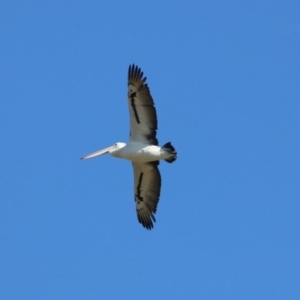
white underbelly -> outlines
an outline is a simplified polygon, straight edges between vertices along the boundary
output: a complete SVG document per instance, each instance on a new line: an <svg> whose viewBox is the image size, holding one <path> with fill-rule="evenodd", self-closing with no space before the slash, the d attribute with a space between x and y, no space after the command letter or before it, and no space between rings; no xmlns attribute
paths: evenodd
<svg viewBox="0 0 300 300"><path fill-rule="evenodd" d="M113 156L137 162L146 162L155 161L163 159L165 159L167 156L164 150L162 150L159 146L140 144L142 143L130 143L125 146L125 147L120 149L120 150L113 153L112 152L112 156Z"/></svg>

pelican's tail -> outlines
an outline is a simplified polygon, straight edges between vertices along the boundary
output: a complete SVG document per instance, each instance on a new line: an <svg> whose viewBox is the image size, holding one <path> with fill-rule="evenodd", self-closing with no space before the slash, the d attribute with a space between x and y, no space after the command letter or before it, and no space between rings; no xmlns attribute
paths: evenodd
<svg viewBox="0 0 300 300"><path fill-rule="evenodd" d="M169 158L164 160L169 163L170 163L174 162L177 158L177 153L175 149L171 144L171 142L170 142L166 143L166 144L162 146L162 149L166 151L166 152L170 154Z"/></svg>

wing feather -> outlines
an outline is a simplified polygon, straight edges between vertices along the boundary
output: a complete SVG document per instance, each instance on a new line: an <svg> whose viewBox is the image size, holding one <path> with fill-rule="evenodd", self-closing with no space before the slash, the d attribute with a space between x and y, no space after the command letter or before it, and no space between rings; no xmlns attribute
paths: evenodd
<svg viewBox="0 0 300 300"><path fill-rule="evenodd" d="M133 163L134 175L135 180L134 187L134 193L136 205L137 216L138 220L145 228L150 230L153 228L153 224L156 220L154 214L156 213L157 205L159 201L161 184L161 178L160 173L158 167L158 162L150 162L148 163Z"/></svg>
<svg viewBox="0 0 300 300"><path fill-rule="evenodd" d="M139 67L134 65L129 65L128 76L128 102L130 114L130 140L133 141L143 142L144 143L154 145L158 145L158 141L156 137L157 123L157 115L152 96L151 96L149 88L146 82L146 77L143 77L143 73Z"/></svg>

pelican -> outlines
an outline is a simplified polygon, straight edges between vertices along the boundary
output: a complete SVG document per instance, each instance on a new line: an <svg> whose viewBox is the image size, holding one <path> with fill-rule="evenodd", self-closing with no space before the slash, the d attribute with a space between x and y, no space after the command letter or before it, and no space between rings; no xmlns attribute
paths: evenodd
<svg viewBox="0 0 300 300"><path fill-rule="evenodd" d="M159 201L161 185L161 176L158 167L160 159L170 163L174 162L177 157L177 152L170 142L166 143L161 147L158 146L158 141L156 137L157 125L157 118L155 106L148 86L146 82L146 77L143 77L143 73L139 67L133 64L129 66L128 75L128 103L130 115L130 135L128 143L118 142L107 148L92 153L82 157L81 159L90 159L108 153L114 157L130 160L132 162L134 174L134 197L136 205L137 217L142 226L150 231L153 227L153 224L156 220L154 214L156 213L157 207Z"/></svg>

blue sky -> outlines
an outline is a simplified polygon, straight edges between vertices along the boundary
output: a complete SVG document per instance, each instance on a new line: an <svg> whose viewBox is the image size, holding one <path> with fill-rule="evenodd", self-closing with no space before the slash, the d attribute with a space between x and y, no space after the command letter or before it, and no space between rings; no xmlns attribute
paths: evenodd
<svg viewBox="0 0 300 300"><path fill-rule="evenodd" d="M298 1L89 1L0 1L0 98L1 102L0 119L1 150L0 165L0 298L4 300L19 299L253 299L299 299L300 291L300 141L299 137L300 127L300 5ZM106 156L88 161L79 161L81 156L119 141L128 142L129 120L126 98L127 90L127 70L130 63L138 64L146 74L158 114L158 138L161 144L171 141L178 151L178 160L173 164L161 163L162 189L154 230L148 232L137 222L133 194L133 171L129 162Z"/></svg>

